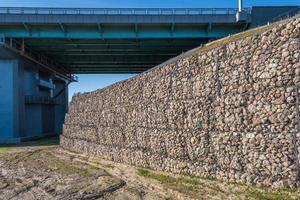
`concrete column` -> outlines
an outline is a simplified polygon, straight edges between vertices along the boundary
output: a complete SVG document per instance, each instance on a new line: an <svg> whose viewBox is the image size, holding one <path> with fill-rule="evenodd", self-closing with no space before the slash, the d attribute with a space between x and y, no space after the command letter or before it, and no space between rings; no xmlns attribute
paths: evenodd
<svg viewBox="0 0 300 200"><path fill-rule="evenodd" d="M0 60L0 143L15 143L20 141L20 134L23 130L23 124L24 106L24 102L22 94L22 85L19 84L22 79L23 72L22 65L16 60Z"/></svg>

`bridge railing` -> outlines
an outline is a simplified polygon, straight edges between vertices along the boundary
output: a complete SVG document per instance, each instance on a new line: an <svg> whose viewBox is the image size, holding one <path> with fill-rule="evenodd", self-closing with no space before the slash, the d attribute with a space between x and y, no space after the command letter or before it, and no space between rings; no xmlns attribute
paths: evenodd
<svg viewBox="0 0 300 200"><path fill-rule="evenodd" d="M222 14L236 14L239 10L236 8L46 8L38 7L40 8L28 7L0 7L0 14L74 14L79 15L77 14L98 15L104 14L107 15L194 15L215 14L213 15ZM250 8L243 9L247 12L250 12Z"/></svg>

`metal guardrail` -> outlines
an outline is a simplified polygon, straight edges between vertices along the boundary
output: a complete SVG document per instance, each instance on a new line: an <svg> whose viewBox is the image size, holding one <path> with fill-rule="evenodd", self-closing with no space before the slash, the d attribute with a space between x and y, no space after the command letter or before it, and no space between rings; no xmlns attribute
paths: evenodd
<svg viewBox="0 0 300 200"><path fill-rule="evenodd" d="M78 80L77 76L74 75L63 66L59 63L40 53L34 51L25 45L24 42L11 38L5 38L4 35L0 35L0 45L4 45L3 46L8 48L37 63L47 69L69 80L75 81L79 81Z"/></svg>
<svg viewBox="0 0 300 200"><path fill-rule="evenodd" d="M78 14L82 15L86 14L91 15L194 15L215 14L213 15L222 14L235 14L238 12L238 8L60 8L32 7L0 7L0 14L73 14L78 15ZM244 12L245 11L250 13L251 9L249 8L244 8Z"/></svg>

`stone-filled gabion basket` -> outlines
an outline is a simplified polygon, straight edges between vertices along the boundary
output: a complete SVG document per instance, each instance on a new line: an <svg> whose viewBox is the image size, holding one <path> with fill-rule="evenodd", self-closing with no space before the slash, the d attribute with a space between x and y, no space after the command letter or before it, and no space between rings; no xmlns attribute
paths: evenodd
<svg viewBox="0 0 300 200"><path fill-rule="evenodd" d="M300 19L297 17L286 21L230 37L191 51L183 55L123 82L120 82L103 89L73 97L65 121L63 133L61 137L61 146L66 150L133 165L175 173L214 177L219 179L242 183L265 185L276 187L288 186L293 187L298 185L300 169L299 165L300 139L300 64L299 60L300 46Z"/></svg>

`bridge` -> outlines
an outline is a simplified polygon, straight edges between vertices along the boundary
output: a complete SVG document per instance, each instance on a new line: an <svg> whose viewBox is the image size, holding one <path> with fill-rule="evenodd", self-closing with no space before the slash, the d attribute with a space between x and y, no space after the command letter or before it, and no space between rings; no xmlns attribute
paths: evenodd
<svg viewBox="0 0 300 200"><path fill-rule="evenodd" d="M23 138L30 138L60 132L67 106L67 88L69 83L77 80L74 74L83 73L139 73L151 68L177 55L210 41L243 31L253 27L259 26L299 11L299 6L287 7L261 7L243 8L241 0L238 8L149 8L145 9L133 8L58 8L0 7L0 93L2 98L0 102L0 130L5 131L0 137L0 142L12 142L19 141Z"/></svg>
<svg viewBox="0 0 300 200"><path fill-rule="evenodd" d="M24 42L25 46L33 50L48 56L59 62L74 73L136 73L144 71L166 60L192 48L208 42L213 39L220 38L245 30L251 22L250 9L243 9L244 14L243 18L237 18L238 8L229 8L219 9L215 8L207 9L195 9L190 8L184 9L78 9L56 8L0 8L0 28L2 33L7 38L17 38L19 43Z"/></svg>

